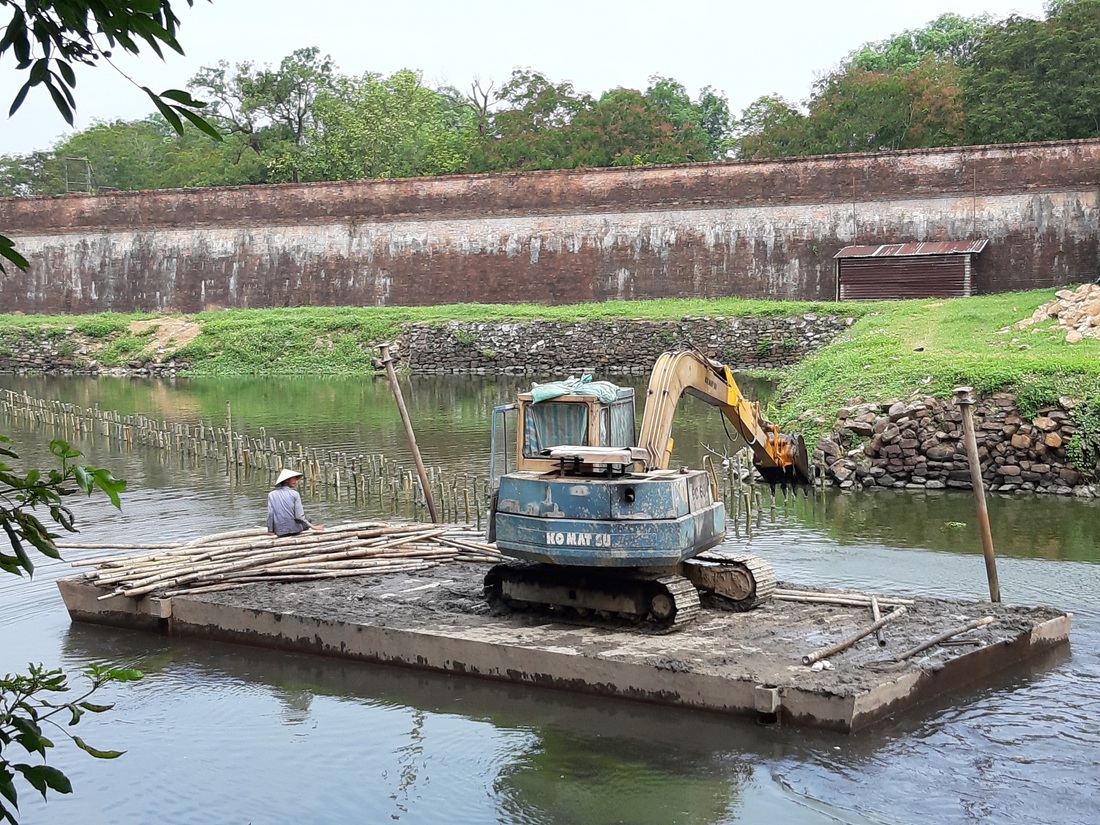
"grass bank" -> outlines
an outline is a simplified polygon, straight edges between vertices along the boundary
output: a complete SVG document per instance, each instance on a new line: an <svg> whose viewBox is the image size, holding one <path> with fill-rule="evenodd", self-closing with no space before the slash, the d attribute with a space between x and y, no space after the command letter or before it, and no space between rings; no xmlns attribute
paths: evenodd
<svg viewBox="0 0 1100 825"><path fill-rule="evenodd" d="M1079 400L1074 421L1100 446L1100 340L1086 338L1075 345L1066 343L1065 332L1049 321L1020 330L1013 326L1053 298L1053 289L961 299L883 302L862 313L850 329L830 345L791 369L782 380L782 405L773 412L781 425L804 432L810 444L834 423L837 409L851 403L904 399L914 395L950 398L953 387L968 384L983 394L1013 388L1022 411L1026 416L1066 395Z"/></svg>
<svg viewBox="0 0 1100 825"><path fill-rule="evenodd" d="M269 374L370 374L372 357L377 355L377 343L393 339L405 323L563 321L613 321L618 319L677 320L685 316L784 317L812 312L836 312L836 304L764 301L729 298L716 300L674 299L643 301L618 301L561 306L464 304L429 307L314 307L206 312L185 317L111 313L83 316L0 316L0 346L11 346L17 334L29 330L61 339L69 329L93 342L94 358L106 366L120 366L137 357L186 360L193 376ZM844 304L844 315L857 316L871 309L872 305Z"/></svg>
<svg viewBox="0 0 1100 825"><path fill-rule="evenodd" d="M1051 322L1018 331L1013 326L1053 297L1052 289L960 299L837 304L775 301L676 299L631 302L620 301L562 306L465 304L431 307L343 308L300 308L206 312L186 317L143 314L104 314L84 316L0 316L0 347L27 331L61 339L69 329L97 345L90 355L106 365L122 364L139 355L188 361L193 376L265 374L369 374L378 342L393 339L405 323L548 321L678 320L686 316L751 316L784 317L812 312L844 314L858 319L837 341L790 370L782 382L783 405L773 415L787 426L797 421L810 440L831 424L837 409L852 401L903 398L915 393L947 398L955 385L968 384L985 393L1012 386L1020 395L1026 412L1068 394L1100 409L1100 341L1089 339L1070 345Z"/></svg>

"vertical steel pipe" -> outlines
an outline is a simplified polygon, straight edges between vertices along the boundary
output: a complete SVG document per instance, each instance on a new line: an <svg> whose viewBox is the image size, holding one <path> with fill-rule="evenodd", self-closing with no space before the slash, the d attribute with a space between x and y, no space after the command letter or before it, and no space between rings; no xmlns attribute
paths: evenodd
<svg viewBox="0 0 1100 825"><path fill-rule="evenodd" d="M997 603L1001 601L999 582L980 465L972 414L973 399L971 387L956 387L953 392L962 412L964 438L975 496L979 528L991 602Z"/></svg>
<svg viewBox="0 0 1100 825"><path fill-rule="evenodd" d="M405 430L416 467L419 479L433 524L441 522L435 503L433 495L415 437L413 429L398 382L388 344L380 344L380 350L382 363L385 367Z"/></svg>

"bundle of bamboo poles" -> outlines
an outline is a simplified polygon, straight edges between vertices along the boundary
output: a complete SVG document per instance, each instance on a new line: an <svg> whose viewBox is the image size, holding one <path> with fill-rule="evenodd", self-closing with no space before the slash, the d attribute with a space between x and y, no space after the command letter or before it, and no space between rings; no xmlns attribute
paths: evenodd
<svg viewBox="0 0 1100 825"><path fill-rule="evenodd" d="M424 570L449 561L498 562L502 557L494 546L481 542L481 534L470 526L369 521L353 523L281 538L267 533L264 528L253 528L206 536L184 543L137 545L66 545L62 550L95 550L110 549L138 551L137 555L122 555L77 561L73 567L93 567L84 578L108 590L99 599L121 596L137 598L152 594L163 597L219 591L259 582L288 582Z"/></svg>

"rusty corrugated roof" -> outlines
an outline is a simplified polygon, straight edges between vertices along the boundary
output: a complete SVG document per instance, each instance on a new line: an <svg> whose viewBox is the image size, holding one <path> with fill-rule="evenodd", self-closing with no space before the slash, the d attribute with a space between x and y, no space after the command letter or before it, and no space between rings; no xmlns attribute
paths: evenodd
<svg viewBox="0 0 1100 825"><path fill-rule="evenodd" d="M841 249L833 258L899 257L952 255L957 254L976 254L981 252L989 242L987 238L967 241L906 243L871 246L851 246Z"/></svg>

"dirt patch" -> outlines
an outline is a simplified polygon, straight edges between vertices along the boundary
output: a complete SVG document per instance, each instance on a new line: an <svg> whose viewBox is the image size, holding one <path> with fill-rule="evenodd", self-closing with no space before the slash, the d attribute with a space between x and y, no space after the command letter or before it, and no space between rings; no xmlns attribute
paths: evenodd
<svg viewBox="0 0 1100 825"><path fill-rule="evenodd" d="M201 333L201 325L184 317L166 317L149 320L134 321L130 323L128 329L131 334L140 335L151 329L153 330L146 345L143 349L143 354L152 355L170 353L180 349L189 343Z"/></svg>

